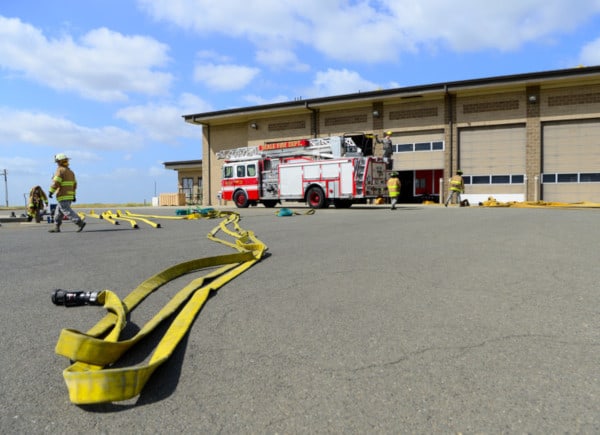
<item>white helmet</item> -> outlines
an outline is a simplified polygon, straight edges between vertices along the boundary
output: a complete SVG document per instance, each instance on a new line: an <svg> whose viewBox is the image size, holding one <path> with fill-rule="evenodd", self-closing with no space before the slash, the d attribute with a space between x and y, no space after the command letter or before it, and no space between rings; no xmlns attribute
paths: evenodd
<svg viewBox="0 0 600 435"><path fill-rule="evenodd" d="M63 153L60 153L55 155L55 162L59 162L65 160L69 160L69 156L68 158L67 155Z"/></svg>

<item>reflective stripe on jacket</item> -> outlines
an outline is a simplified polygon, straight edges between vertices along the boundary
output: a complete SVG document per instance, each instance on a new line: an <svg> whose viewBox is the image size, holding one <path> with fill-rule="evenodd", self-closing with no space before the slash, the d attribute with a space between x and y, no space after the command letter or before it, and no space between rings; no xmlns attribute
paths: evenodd
<svg viewBox="0 0 600 435"><path fill-rule="evenodd" d="M56 197L58 201L71 200L75 199L75 195L77 184L74 173L69 167L59 166L57 169L52 181L49 191L51 193L56 193Z"/></svg>
<svg viewBox="0 0 600 435"><path fill-rule="evenodd" d="M401 184L399 179L395 177L391 177L387 182L387 186L390 198L391 197L395 197L399 196Z"/></svg>
<svg viewBox="0 0 600 435"><path fill-rule="evenodd" d="M459 175L455 175L451 177L450 182L450 190L453 191L462 192L464 189L463 178Z"/></svg>

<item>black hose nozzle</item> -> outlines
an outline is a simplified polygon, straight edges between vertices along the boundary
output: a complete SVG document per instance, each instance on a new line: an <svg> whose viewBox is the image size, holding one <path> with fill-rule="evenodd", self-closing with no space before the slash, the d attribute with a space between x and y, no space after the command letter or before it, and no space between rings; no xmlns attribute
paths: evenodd
<svg viewBox="0 0 600 435"><path fill-rule="evenodd" d="M69 307L87 305L101 305L97 300L99 292L95 291L91 292L81 291L70 291L59 289L55 289L51 296L52 302L56 305L64 305L65 307Z"/></svg>

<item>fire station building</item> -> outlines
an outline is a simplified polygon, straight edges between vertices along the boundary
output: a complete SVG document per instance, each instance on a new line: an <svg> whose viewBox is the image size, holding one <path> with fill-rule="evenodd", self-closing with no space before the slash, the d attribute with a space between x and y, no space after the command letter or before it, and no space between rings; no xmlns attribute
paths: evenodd
<svg viewBox="0 0 600 435"><path fill-rule="evenodd" d="M424 199L436 199L447 191L448 179L460 168L465 178L465 196L473 205L492 196L500 201L519 201L600 202L600 66L568 69L432 84L293 101L186 115L183 120L202 127L202 146L203 201L205 205L218 204L223 160L216 159L216 153L227 149L301 139L331 136L352 136L366 155L382 156L382 146L378 141L386 131L392 131L393 151L393 170L399 173L402 184L401 202L418 202Z"/></svg>

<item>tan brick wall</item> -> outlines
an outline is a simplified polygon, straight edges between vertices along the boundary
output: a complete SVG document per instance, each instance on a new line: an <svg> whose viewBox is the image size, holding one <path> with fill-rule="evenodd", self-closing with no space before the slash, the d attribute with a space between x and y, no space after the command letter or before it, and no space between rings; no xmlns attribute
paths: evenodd
<svg viewBox="0 0 600 435"><path fill-rule="evenodd" d="M320 137L355 132L374 133L382 137L384 131L392 130L395 134L413 132L439 130L443 132L445 150L442 158L436 153L424 161L412 159L415 168L429 164L444 168L444 179L448 179L457 168L458 129L466 127L495 127L510 124L524 124L526 131L526 154L525 171L529 182L525 186L528 199L533 199L535 188L533 179L541 173L542 147L542 124L547 121L591 119L600 117L600 76L596 85L588 79L587 83L558 86L557 82L526 85L515 85L503 91L492 91L484 86L480 89L450 90L450 94L419 99L372 101L365 101L364 105L340 102L336 106L319 107L314 113L309 110L290 115L269 117L266 112L259 118L224 126L210 126L210 150L205 126L203 161L210 166L210 183L204 182L204 199L210 199L214 205L219 188L222 163L214 158L215 151L241 146L256 145L264 142L311 137L316 133ZM375 144L375 155L382 155L381 144ZM255 121L258 128L253 130L250 126ZM379 112L379 117L372 116L375 109ZM535 101L530 101L529 96L536 96ZM487 186L502 189L507 186ZM590 185L592 189L598 189L596 184Z"/></svg>
<svg viewBox="0 0 600 435"><path fill-rule="evenodd" d="M460 125L469 124L475 124L480 125L490 123L498 124L507 123L514 123L525 119L527 106L525 92L523 91L515 91L485 95L461 96L456 96L456 104L457 104L455 121Z"/></svg>
<svg viewBox="0 0 600 435"><path fill-rule="evenodd" d="M600 114L600 84L598 85L582 85L578 86L549 89L542 92L540 106L543 120L557 120L578 119L592 117L598 117Z"/></svg>

